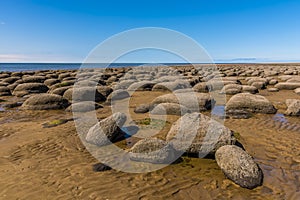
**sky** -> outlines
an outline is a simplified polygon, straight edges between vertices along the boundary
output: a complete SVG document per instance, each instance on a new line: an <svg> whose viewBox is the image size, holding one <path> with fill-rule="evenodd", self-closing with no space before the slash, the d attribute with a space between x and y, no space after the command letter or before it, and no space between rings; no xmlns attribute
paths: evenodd
<svg viewBox="0 0 300 200"><path fill-rule="evenodd" d="M0 62L83 62L99 44L117 34L131 29L147 27L159 27L177 31L191 38L201 45L213 60L215 62L287 62L300 61L300 1L296 0L190 0L186 1L154 0L112 0L106 1L96 0L0 0ZM177 58L161 52L146 50L122 57L119 62L178 62Z"/></svg>

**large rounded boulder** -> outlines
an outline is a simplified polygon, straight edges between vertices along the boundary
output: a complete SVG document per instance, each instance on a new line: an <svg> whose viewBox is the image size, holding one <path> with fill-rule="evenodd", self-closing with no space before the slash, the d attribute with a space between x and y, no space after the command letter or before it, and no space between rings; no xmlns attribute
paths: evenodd
<svg viewBox="0 0 300 200"><path fill-rule="evenodd" d="M68 101L61 96L53 94L35 94L37 95L33 95L30 97L23 103L22 107L23 109L34 110L44 110L59 109L63 109L67 107L68 107L69 104Z"/></svg>
<svg viewBox="0 0 300 200"><path fill-rule="evenodd" d="M0 86L0 96L10 96L11 94L11 92L9 88L5 86Z"/></svg>
<svg viewBox="0 0 300 200"><path fill-rule="evenodd" d="M184 93L168 94L160 96L154 99L151 103L153 107L158 104L165 103L176 103L186 107L188 109L192 111L206 111L211 109L215 102L208 93L201 93L194 92L190 93Z"/></svg>
<svg viewBox="0 0 300 200"><path fill-rule="evenodd" d="M194 112L183 116L174 123L171 128L167 135L166 140L172 144L174 149L178 151L206 156L207 155L213 155L217 149L224 145L235 144L236 140L234 136L232 131L223 125L216 121L200 113Z"/></svg>
<svg viewBox="0 0 300 200"><path fill-rule="evenodd" d="M256 95L248 93L240 93L242 94L237 94L230 98L226 105L226 112L229 116L234 115L239 115L239 113L243 114L248 113L256 113L273 114L277 112L277 110L269 100L264 97L260 95ZM236 117L238 116L234 116L232 117Z"/></svg>
<svg viewBox="0 0 300 200"><path fill-rule="evenodd" d="M74 87L65 91L63 96L70 101L76 102L83 101L93 101L97 102L104 101L107 99L94 87Z"/></svg>
<svg viewBox="0 0 300 200"><path fill-rule="evenodd" d="M252 189L258 186L262 185L263 179L263 175L262 171L259 167L255 162L253 158L242 149L239 147L232 145L226 145L219 148L216 152L215 156L217 163L227 178L231 180L242 187Z"/></svg>
<svg viewBox="0 0 300 200"><path fill-rule="evenodd" d="M41 83L25 83L17 85L13 92L13 95L20 97L24 96L28 94L41 93L45 93L48 91L48 87L45 84Z"/></svg>

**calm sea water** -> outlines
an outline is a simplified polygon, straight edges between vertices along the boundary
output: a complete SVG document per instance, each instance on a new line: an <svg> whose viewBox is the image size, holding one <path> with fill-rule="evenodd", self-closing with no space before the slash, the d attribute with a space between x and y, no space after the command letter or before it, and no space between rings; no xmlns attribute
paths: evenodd
<svg viewBox="0 0 300 200"><path fill-rule="evenodd" d="M80 63L0 63L0 72L3 71L8 71L12 72L19 71L28 71L47 70L53 70L74 69L78 69L83 65ZM113 68L123 67L140 66L146 64L140 63L114 63L109 65L109 67L115 67ZM107 66L107 64L103 63L99 63L101 64L84 64L84 67L91 68L102 68ZM162 64L165 65L177 65L180 63L169 63L167 64Z"/></svg>

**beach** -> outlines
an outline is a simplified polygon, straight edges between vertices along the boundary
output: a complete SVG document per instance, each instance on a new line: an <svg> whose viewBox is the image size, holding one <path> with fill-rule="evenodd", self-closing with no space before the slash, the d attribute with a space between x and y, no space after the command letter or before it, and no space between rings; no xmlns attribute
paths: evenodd
<svg viewBox="0 0 300 200"><path fill-rule="evenodd" d="M279 199L300 199L300 111L300 64L295 63L285 64L233 64L157 67L148 68L122 67L98 70L90 69L79 71L74 69L9 72L0 72L0 166L0 199L7 199ZM99 171L95 167L100 161L91 155L80 135L74 118L81 118L85 113L94 112L99 121L108 118L115 112L122 112L122 101L129 101L127 119L124 126L129 126L133 120L138 126L149 125L147 121L150 117L161 119L160 109L156 107L162 103L165 108L166 122L161 125L159 120L155 126L149 128L151 133L157 131L157 134L153 136L165 141L174 123L183 116L181 112L185 109L187 114L195 112L189 104L181 104L167 98L158 98L164 95L181 93L187 99L192 92L196 94L199 105L197 113L222 121L227 129L232 131L236 140L240 143L262 171L263 183L252 189L243 188L227 177L220 168L215 158L198 158L185 153L180 160L154 172L130 173L114 170ZM94 88L93 101L86 99L88 93L78 97L77 101L91 102L74 108L75 95L71 96L77 87ZM128 151L141 139L133 136L114 142L119 148ZM212 107L219 106L221 113ZM183 107L178 108L175 104L179 104Z"/></svg>

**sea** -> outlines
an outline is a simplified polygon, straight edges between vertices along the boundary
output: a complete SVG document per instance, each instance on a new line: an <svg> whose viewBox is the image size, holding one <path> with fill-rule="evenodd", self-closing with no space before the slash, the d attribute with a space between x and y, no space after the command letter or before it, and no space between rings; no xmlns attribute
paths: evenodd
<svg viewBox="0 0 300 200"><path fill-rule="evenodd" d="M74 69L75 70L83 67L86 68L103 68L108 67L112 68L129 67L143 66L147 65L144 63L114 63L110 64L102 63L90 63L86 64L78 63L0 63L0 72L8 72L27 71L48 70L70 70ZM166 66L175 65L183 65L187 63L165 63L163 64L147 64L148 65L154 66L161 65L168 65Z"/></svg>

